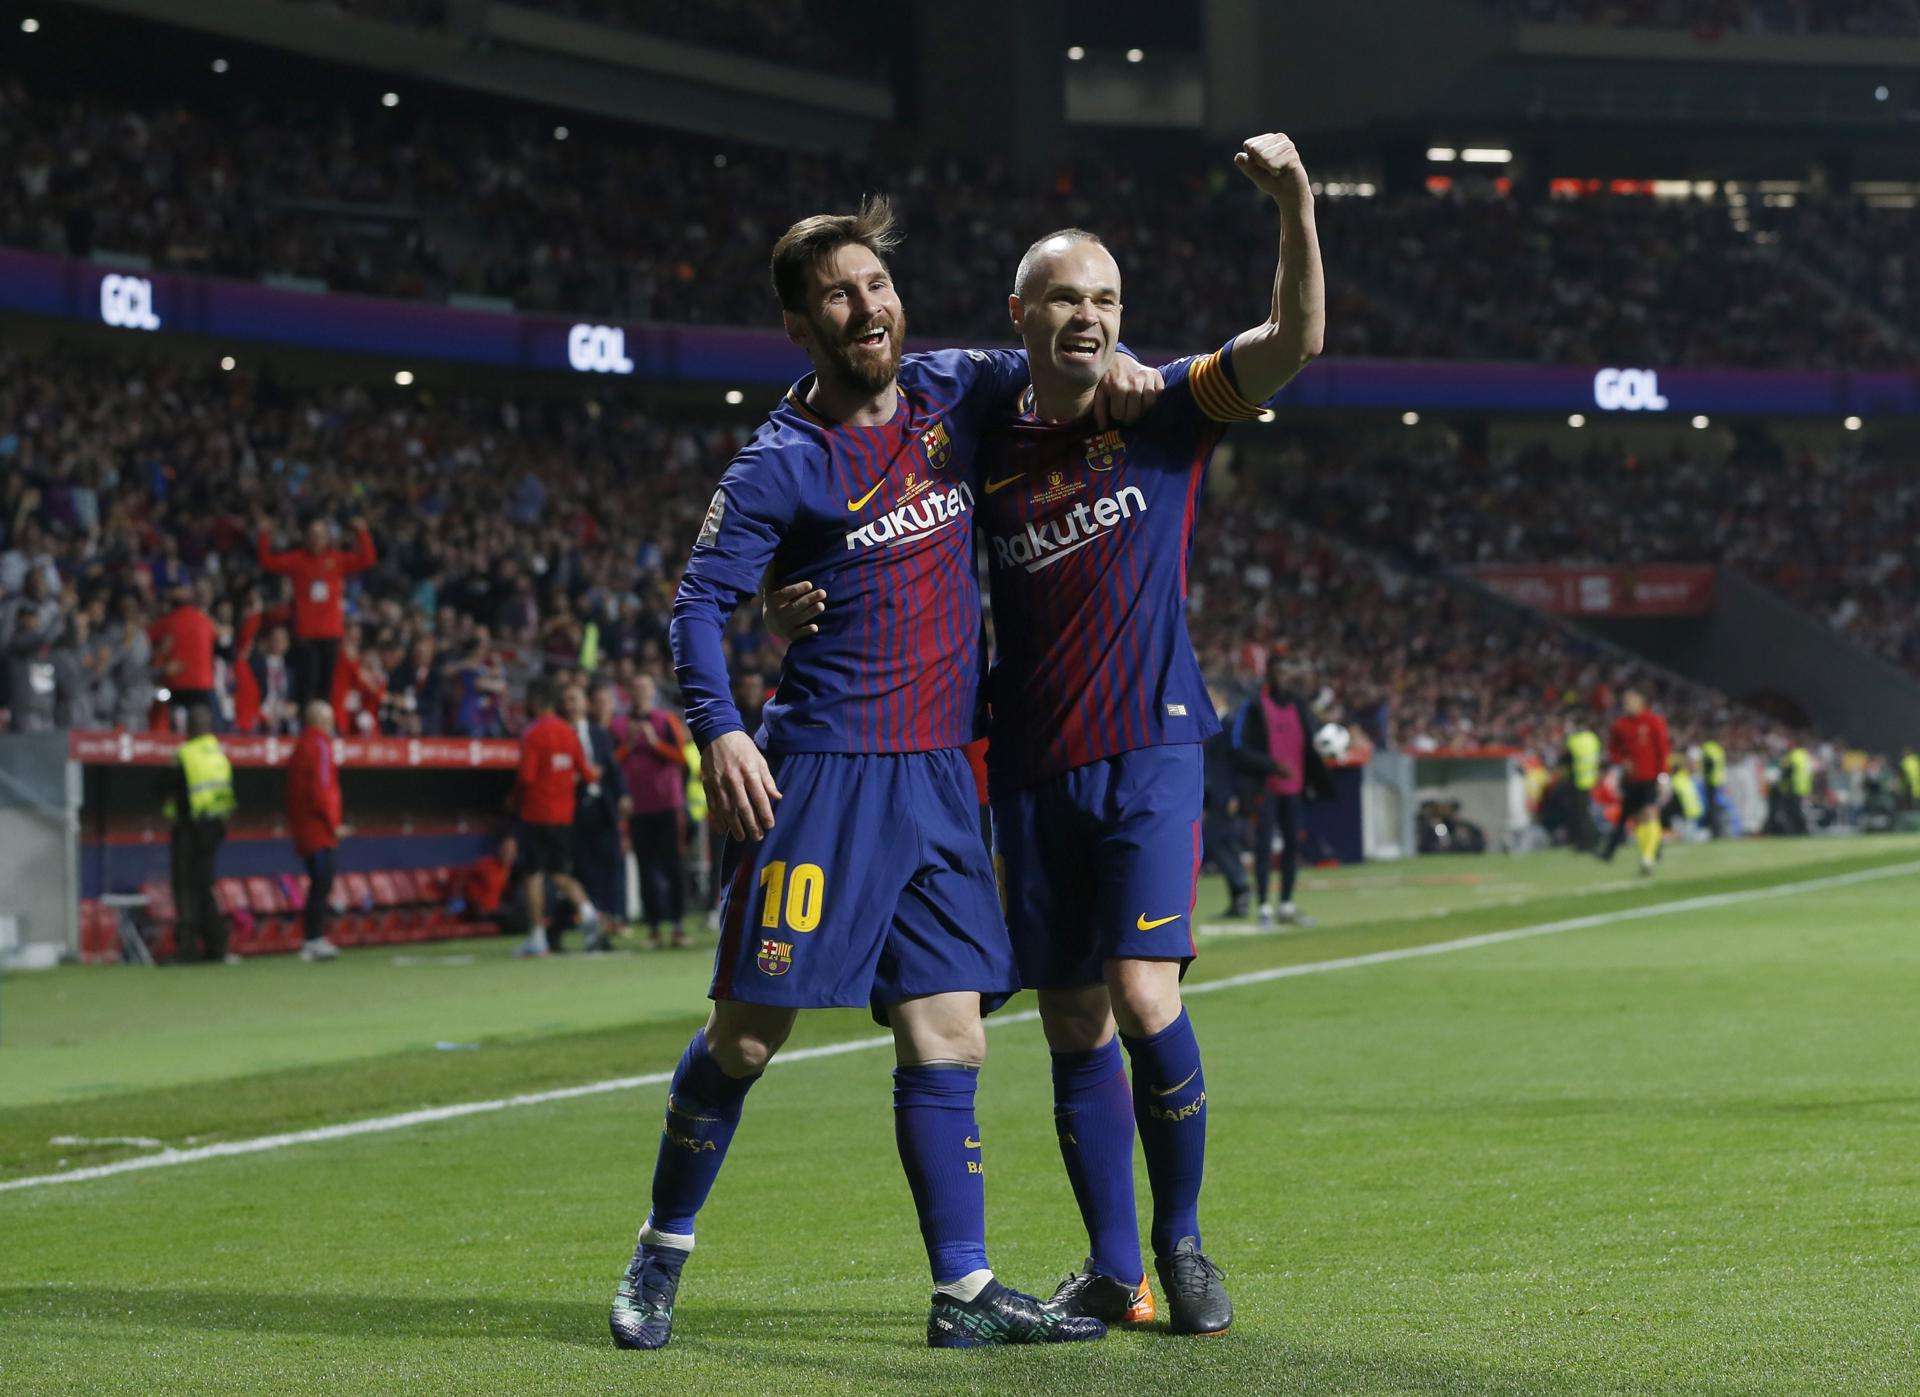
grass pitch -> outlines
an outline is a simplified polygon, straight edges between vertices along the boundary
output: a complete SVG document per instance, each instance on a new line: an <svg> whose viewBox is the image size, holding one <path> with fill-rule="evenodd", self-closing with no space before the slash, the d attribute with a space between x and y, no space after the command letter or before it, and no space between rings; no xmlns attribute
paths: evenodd
<svg viewBox="0 0 1920 1397"><path fill-rule="evenodd" d="M985 1392L1913 1392L1920 1367L1920 1067L1920 839L1866 839L1678 848L1650 884L1565 854L1434 860L1307 876L1302 899L1323 925L1274 936L1216 925L1189 986L1585 919L1552 933L1219 988L1191 1000L1208 1066L1212 1135L1202 1222L1240 1310L1232 1335L1199 1343L1146 1332L1064 1349L955 1354L924 1350L925 1260L892 1144L885 1050L863 1049L783 1065L756 1089L686 1274L672 1348L656 1356L617 1353L605 1334L605 1308L644 1205L664 1087L652 1085L237 1157L0 1192L0 1392L396 1391ZM498 943L189 970L60 970L0 984L0 1183L117 1161L206 1144L668 1069L700 1015L708 961L698 951L512 963ZM1005 1280L1044 1291L1085 1249L1052 1136L1046 1054L1036 1023L995 1027L982 1089L991 1253ZM804 1019L795 1047L873 1038L864 1015Z"/></svg>

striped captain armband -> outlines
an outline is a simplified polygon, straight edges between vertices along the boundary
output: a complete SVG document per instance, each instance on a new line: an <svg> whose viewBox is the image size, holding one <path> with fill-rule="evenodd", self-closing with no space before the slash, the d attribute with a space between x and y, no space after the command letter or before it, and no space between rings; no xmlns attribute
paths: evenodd
<svg viewBox="0 0 1920 1397"><path fill-rule="evenodd" d="M1189 381L1195 402L1206 416L1216 421L1225 422L1256 419L1262 410L1261 405L1247 400L1238 391L1222 358L1223 350L1195 358L1189 371Z"/></svg>

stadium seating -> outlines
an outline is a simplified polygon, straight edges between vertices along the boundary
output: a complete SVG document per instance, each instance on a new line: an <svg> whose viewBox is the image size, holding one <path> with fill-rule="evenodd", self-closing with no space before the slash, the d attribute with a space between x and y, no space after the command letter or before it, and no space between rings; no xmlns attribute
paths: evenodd
<svg viewBox="0 0 1920 1397"><path fill-rule="evenodd" d="M455 877L450 867L344 873L335 879L328 937L342 948L497 935L494 924L463 920L446 910L447 895ZM229 950L244 957L297 952L303 940L301 915L307 879L287 876L293 896L278 878L256 875L216 880L215 899L229 923ZM94 898L82 898L79 905L79 953L84 964L112 964L121 962L120 911ZM170 889L157 880L140 888L147 905L134 919L147 930L148 945L157 960L167 960L176 955L175 912Z"/></svg>

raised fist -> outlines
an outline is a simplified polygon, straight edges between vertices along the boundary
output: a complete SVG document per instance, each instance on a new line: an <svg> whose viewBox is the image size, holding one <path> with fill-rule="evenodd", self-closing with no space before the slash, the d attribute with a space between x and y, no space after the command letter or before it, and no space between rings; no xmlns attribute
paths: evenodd
<svg viewBox="0 0 1920 1397"><path fill-rule="evenodd" d="M1234 163L1262 192L1279 201L1290 202L1310 199L1311 193L1308 177L1294 142L1283 133L1271 133L1245 140L1241 151L1234 156Z"/></svg>

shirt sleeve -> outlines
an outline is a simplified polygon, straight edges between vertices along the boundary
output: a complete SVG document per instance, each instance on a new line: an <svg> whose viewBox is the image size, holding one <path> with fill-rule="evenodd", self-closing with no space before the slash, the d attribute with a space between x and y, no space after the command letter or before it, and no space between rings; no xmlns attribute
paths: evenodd
<svg viewBox="0 0 1920 1397"><path fill-rule="evenodd" d="M364 526L356 530L355 547L350 551L343 550L339 554L342 573L354 573L372 568L379 559L370 533Z"/></svg>
<svg viewBox="0 0 1920 1397"><path fill-rule="evenodd" d="M294 571L295 556L294 551L276 552L272 549L270 535L264 529L256 535L256 554L258 563L262 570L274 574L288 574Z"/></svg>
<svg viewBox="0 0 1920 1397"><path fill-rule="evenodd" d="M1161 432L1184 431L1192 433L1209 432L1217 436L1226 423L1257 419L1264 407L1243 397L1232 369L1232 340L1211 353L1186 357L1161 367L1166 386L1152 413L1142 422L1144 427Z"/></svg>
<svg viewBox="0 0 1920 1397"><path fill-rule="evenodd" d="M796 499L787 462L770 450L750 447L727 470L711 502L675 598L669 640L690 731L703 747L727 732L744 730L744 723L731 697L723 628L736 607L757 592L761 580L795 514Z"/></svg>

